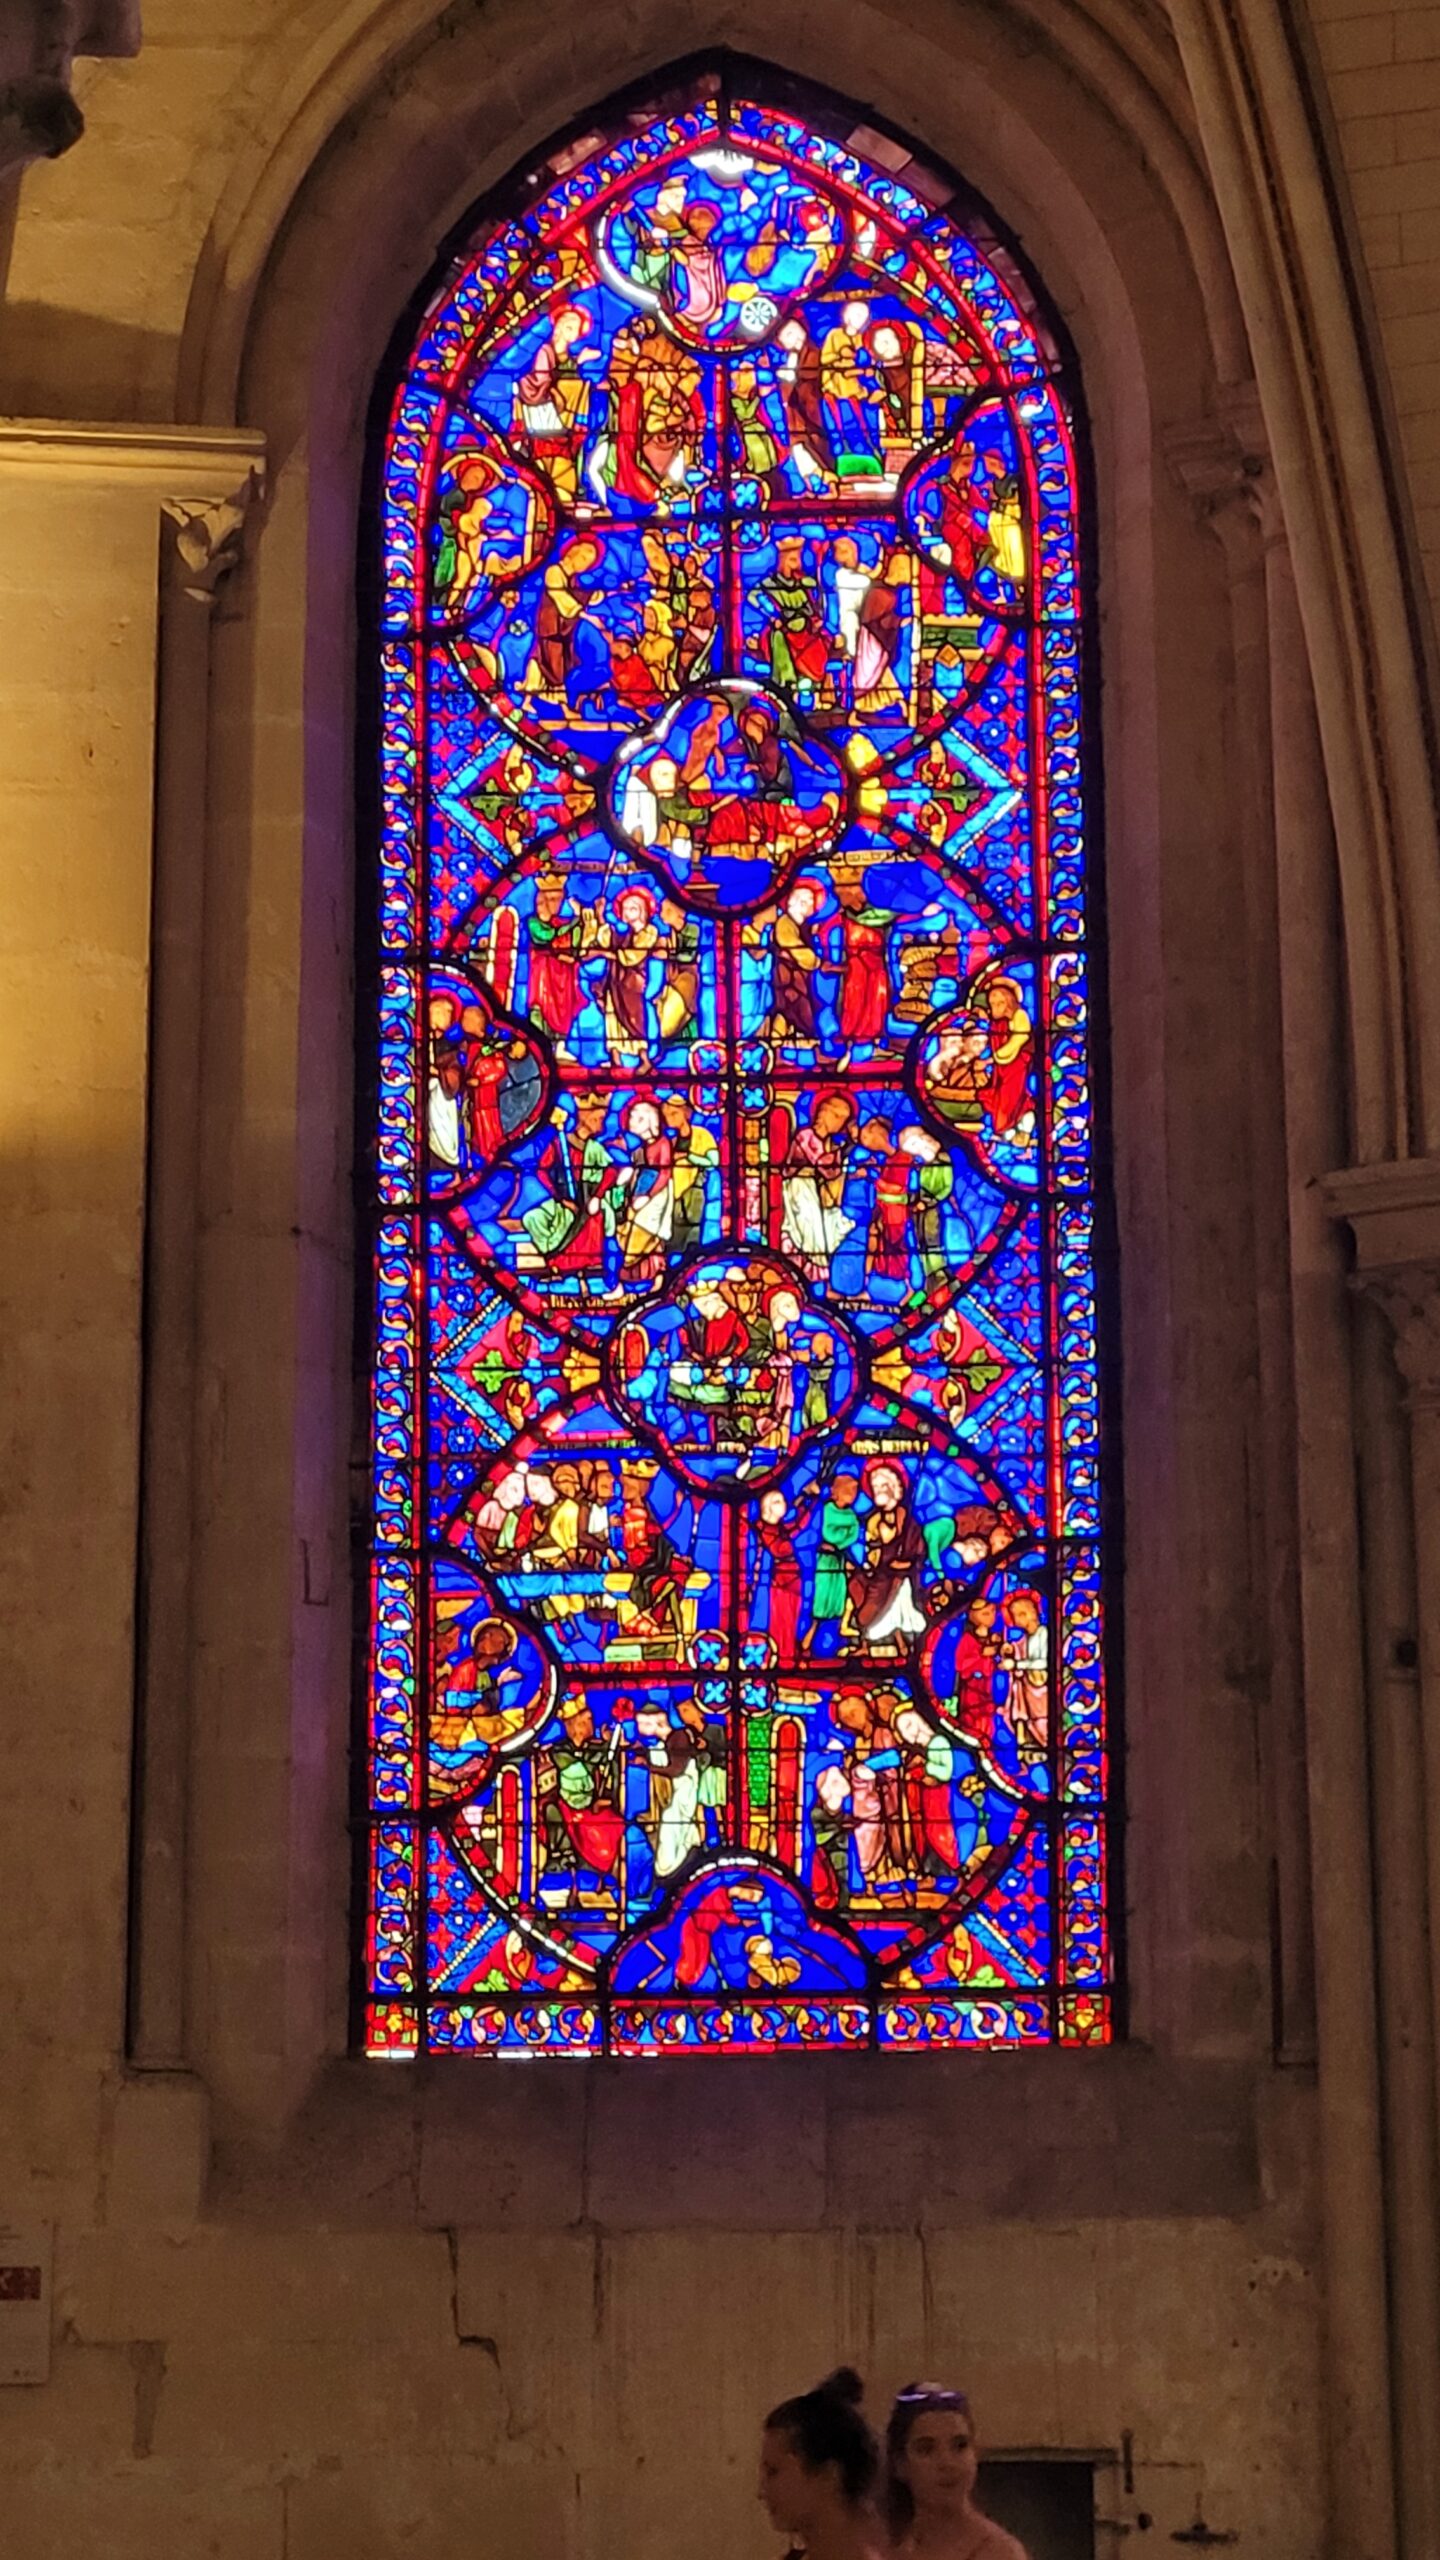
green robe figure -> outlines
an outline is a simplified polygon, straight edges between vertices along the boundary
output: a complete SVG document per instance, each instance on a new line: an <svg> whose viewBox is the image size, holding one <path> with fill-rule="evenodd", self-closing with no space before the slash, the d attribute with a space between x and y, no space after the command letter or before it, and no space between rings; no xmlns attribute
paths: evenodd
<svg viewBox="0 0 1440 2560"><path fill-rule="evenodd" d="M821 1509L820 1536L808 1647L811 1651L827 1657L838 1652L849 1603L848 1567L861 1561L864 1539L863 1526L854 1505L859 1480L852 1474L838 1473Z"/></svg>
<svg viewBox="0 0 1440 2560"><path fill-rule="evenodd" d="M783 536L777 544L777 569L758 591L769 609L768 654L770 682L805 705L814 701L823 687L829 666L830 649L816 584L804 567L803 543Z"/></svg>
<svg viewBox="0 0 1440 2560"><path fill-rule="evenodd" d="M761 480L778 467L781 457L753 364L741 362L735 369L731 390L731 412L732 424L740 444L743 466L746 473Z"/></svg>
<svg viewBox="0 0 1440 2560"><path fill-rule="evenodd" d="M918 1305L946 1278L946 1262L942 1226L943 1203L953 1195L954 1171L949 1159L939 1155L929 1162L922 1162L911 1210L912 1230L920 1262L921 1288L913 1296Z"/></svg>
<svg viewBox="0 0 1440 2560"><path fill-rule="evenodd" d="M801 1427L807 1431L824 1429L830 1413L830 1402L836 1365L833 1340L826 1335L815 1336L810 1346L806 1387L801 1412Z"/></svg>

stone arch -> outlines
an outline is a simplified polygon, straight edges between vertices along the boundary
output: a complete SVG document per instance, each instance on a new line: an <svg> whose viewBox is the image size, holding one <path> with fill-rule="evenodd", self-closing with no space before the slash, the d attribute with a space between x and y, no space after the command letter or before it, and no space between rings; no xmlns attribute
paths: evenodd
<svg viewBox="0 0 1440 2560"><path fill-rule="evenodd" d="M1123 0L1074 0L1061 11L1017 8L1035 51L1047 54L1144 153L1169 216L1184 236L1219 383L1258 373L1316 674L1344 897L1357 1160L1425 1151L1436 1135L1440 1034L1427 991L1440 932L1440 879L1423 710L1410 667L1429 621L1392 506L1396 476L1305 68L1293 36L1260 11L1227 17L1211 0L1181 0L1165 30ZM305 12L282 63L253 77L250 140L237 156L195 272L180 354L180 407L208 424L233 421L254 305L269 261L314 171L378 101L389 100L392 171L413 151L423 164L417 202L456 213L493 169L542 138L534 113L487 137L481 100L516 99L542 60L546 95L565 111L709 40L751 45L797 72L807 68L807 27L743 5L673 18L587 16L585 27L535 46L512 11L476 20L425 0L353 0L339 15ZM938 1L918 18L877 6L825 31L839 86L863 93L947 159L961 162L1003 212L1036 139L983 68L1002 59L1009 36ZM971 65L968 102L924 78L954 45ZM436 143L443 130L464 150L452 113L460 96L477 103L465 161ZM1029 211L1063 200L1056 171ZM412 121L432 75L439 83L421 126Z"/></svg>
<svg viewBox="0 0 1440 2560"><path fill-rule="evenodd" d="M318 1448L348 1418L332 1355L347 1313L334 1265L348 1250L348 1208L331 1141L349 1071L333 1033L346 1008L354 532L367 399L393 320L473 196L626 73L664 57L658 10L646 42L620 41L609 19L525 50L523 76L502 50L503 18L472 22L422 43L311 165L253 294L228 388L214 358L207 401L257 421L270 446L271 494L244 615L217 631L217 893L210 928L217 972L264 912L281 913L290 966L274 993L272 1053L311 1093L294 1148L251 1155L231 1204L243 1223L289 1218L315 1263L310 1283L296 1279L293 1318L296 1371L326 1390L310 1400L306 1430L316 1467L297 1456L298 1415L273 1406L253 1487L217 1487L216 1560L246 1555L272 1584L283 1567L263 1524L294 1521L303 1464L314 1540L334 1539L335 1435L326 1472ZM1224 792L1217 734L1199 735L1181 708L1206 682L1202 664L1160 675L1156 550L1169 554L1163 581L1176 598L1197 579L1213 621L1207 645L1224 650L1222 564L1157 451L1212 412L1244 351L1211 219L1203 293L1172 206L1154 186L1140 150L1117 154L1113 119L1050 49L1025 52L992 31L939 115L930 42L913 44L907 81L891 69L886 107L985 188L1045 278L1079 347L1098 459L1111 898L1129 919L1116 940L1117 1081L1136 1097L1152 1095L1167 1034L1160 1025L1163 966L1153 855L1192 751ZM1176 1180L1149 1101L1119 1115L1117 1177L1151 1279L1172 1261L1165 1202ZM1152 1288L1123 1312L1138 1396L1153 1407L1173 1403L1162 1311L1166 1291ZM220 1154L245 1147L244 1024L225 1020L223 997L213 1031ZM1136 1932L1136 1993L1159 2034L1183 2034L1187 1993L1149 1941L1149 1922ZM295 1610L310 1665L291 1707L333 1717L339 1637L320 1642L314 1611ZM198 382L235 318L204 320L198 283L189 378ZM1140 1460L1136 1518L1173 1524L1173 1503L1158 1480L1148 1495ZM1167 1893L1157 1798L1155 1891L1141 1900L1158 1914ZM844 64L853 90L867 84L864 26ZM233 1376L253 1355L231 1332L216 1364ZM766 50L804 66L804 30L782 45L775 30ZM1146 1571L1161 1588L1168 1572L1158 1545ZM275 813L256 836L251 801ZM518 46L523 12L507 20Z"/></svg>

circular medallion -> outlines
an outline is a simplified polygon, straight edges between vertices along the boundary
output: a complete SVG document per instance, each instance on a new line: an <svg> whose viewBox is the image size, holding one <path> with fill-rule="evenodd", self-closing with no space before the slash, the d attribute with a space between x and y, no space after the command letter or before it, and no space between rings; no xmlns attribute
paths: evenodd
<svg viewBox="0 0 1440 2560"><path fill-rule="evenodd" d="M667 706L652 725L620 748L608 785L610 824L622 843L649 856L683 900L714 915L750 913L768 901L798 862L820 856L838 836L847 808L844 771L828 746L804 734L783 701L761 687L736 681L682 696Z"/></svg>

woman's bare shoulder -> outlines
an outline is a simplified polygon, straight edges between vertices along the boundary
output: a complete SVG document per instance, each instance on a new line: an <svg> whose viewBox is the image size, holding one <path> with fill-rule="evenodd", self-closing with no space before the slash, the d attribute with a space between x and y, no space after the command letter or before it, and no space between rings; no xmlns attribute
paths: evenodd
<svg viewBox="0 0 1440 2560"><path fill-rule="evenodd" d="M986 2518L979 2538L965 2545L965 2560L1030 2560L1030 2555L1022 2544L996 2523ZM918 2560L915 2543L905 2539L892 2547L890 2560Z"/></svg>
<svg viewBox="0 0 1440 2560"><path fill-rule="evenodd" d="M1029 2556L1022 2544L997 2524L990 2523L985 2537L976 2548L973 2560L1029 2560Z"/></svg>

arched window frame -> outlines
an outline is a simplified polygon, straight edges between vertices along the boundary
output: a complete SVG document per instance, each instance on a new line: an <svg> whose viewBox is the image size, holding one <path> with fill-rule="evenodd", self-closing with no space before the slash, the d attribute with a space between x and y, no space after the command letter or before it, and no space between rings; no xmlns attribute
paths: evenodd
<svg viewBox="0 0 1440 2560"><path fill-rule="evenodd" d="M1063 423L1071 514L1071 603L1051 620L1038 616L1038 648L1052 663L1032 694L1052 716L1068 700L1068 744L1052 755L1048 781L1075 790L1077 820L1066 848L1072 876L1047 915L1063 929L1063 895L1075 920L1089 913L1089 929L1064 946L1055 934L1039 934L1038 957L1059 962L1050 1006L1052 1139L1090 1175L1066 1197L1057 1184L1048 1203L1048 1270L1054 1273L1048 1324L1053 1459L1071 1519L1084 1507L1086 1542L1094 1560L1094 1601L1066 1611L1058 1626L1062 1655L1080 1683L1104 1678L1104 1640L1099 1623L1099 1591L1109 1581L1115 1512L1115 1447L1104 1429L1101 1329L1094 1314L1094 1277L1109 1248L1109 1195L1093 1164L1104 1165L1104 1132L1093 1069L1086 1057L1085 951L1093 950L1099 879L1086 861L1084 809L1098 805L1090 702L1094 693L1094 614L1084 451L1077 451L1075 375L1012 252L986 210L888 136L818 92L747 67L735 77L735 94L753 98L769 116L799 113L798 131L835 170L851 140L883 155L888 168L873 174L895 203L910 197L917 219L937 204L963 208L958 236L971 294L988 294L1002 322L1044 348L1043 373ZM1109 1708L1099 1708L1086 1734L1071 1728L1064 1748L1097 1779L1084 1809L1094 1818L1090 1859L1076 1845L1073 1814L1067 1854L1054 1837L1048 1852L1048 1881L1059 1940L1066 1938L1066 1904L1074 1912L1090 1898L1083 1924L1071 1919L1076 1947L1082 1927L1090 1942L1083 1970L1057 1964L1035 2003L1018 1997L956 1999L946 1992L901 2002L894 1979L888 1983L889 2005L872 1994L861 2040L902 2046L947 2043L1097 2043L1117 2031L1117 1970L1115 1966L1115 1830L1109 1772L1115 1733L1115 1691L1109 1686ZM389 1855L389 1892L378 1885L379 1867L366 1859L366 1958L377 1956L388 1911L396 1960L373 1971L364 2037L370 2050L404 2054L429 2042L444 2048L541 2048L551 2040L540 2003L519 1989L494 2000L448 1998L442 2033L417 2027L424 1994L415 1988L415 1952L425 1929L425 1891L416 1859L401 1846L394 1805L371 1802L366 1830L380 1860ZM583 189L598 162L597 131L615 136L634 98L584 119L584 131L552 147L518 179L492 193L486 208L455 230L458 241L495 241L502 204L531 207L542 184ZM401 335L409 359L429 334L432 347L465 291L453 281L469 251L448 263L448 283L425 294L425 325L416 339L414 322ZM597 2032L576 2042L595 2051L645 2051L662 2045L612 2036L612 1993L597 1998ZM698 86L694 66L666 81L665 102ZM1061 1435L1061 1365L1067 1359L1072 1418ZM785 2040L763 2030L720 2037L734 2045ZM897 2017L904 2006L913 2013L897 2033L881 2033L881 2017ZM1087 1196L1084 1235L1073 1216L1082 1187ZM1056 642L1068 656L1068 677L1052 664ZM1099 1499L1099 1459L1106 1438L1103 1514ZM709 73L720 88L731 75L721 60ZM1064 1762L1056 1747L1052 1776L1060 1780ZM1058 1561L1056 1598L1067 1577ZM366 1687L366 1701L374 1708L378 1687ZM374 1725L366 1725L366 1746L374 1746ZM374 1145L374 1123L360 1133ZM489 2029L478 2012L493 2012Z"/></svg>

